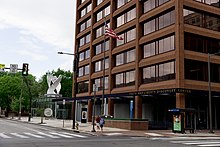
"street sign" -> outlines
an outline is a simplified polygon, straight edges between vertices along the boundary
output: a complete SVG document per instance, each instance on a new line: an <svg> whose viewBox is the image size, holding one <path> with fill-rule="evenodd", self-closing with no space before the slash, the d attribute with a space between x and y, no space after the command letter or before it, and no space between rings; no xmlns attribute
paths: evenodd
<svg viewBox="0 0 220 147"><path fill-rule="evenodd" d="M47 118L48 117L52 116L53 112L51 108L47 108L44 110L44 114Z"/></svg>
<svg viewBox="0 0 220 147"><path fill-rule="evenodd" d="M10 72L13 73L17 73L18 67L18 65L16 64L10 64Z"/></svg>
<svg viewBox="0 0 220 147"><path fill-rule="evenodd" d="M0 72L3 72L5 67L5 64L0 64Z"/></svg>

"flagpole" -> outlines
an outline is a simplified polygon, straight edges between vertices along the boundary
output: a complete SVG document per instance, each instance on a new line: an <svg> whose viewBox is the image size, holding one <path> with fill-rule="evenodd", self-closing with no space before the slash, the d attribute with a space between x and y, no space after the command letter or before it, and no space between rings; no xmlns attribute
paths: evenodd
<svg viewBox="0 0 220 147"><path fill-rule="evenodd" d="M102 85L103 83L102 88L102 100L101 113L102 115L106 115L106 107L105 109L106 104L105 97L104 98L105 90L105 52L106 44L105 46L106 40L105 34L106 30L106 17L104 17L104 39L103 54L103 65L102 63L103 67L103 77L102 81L103 79Z"/></svg>

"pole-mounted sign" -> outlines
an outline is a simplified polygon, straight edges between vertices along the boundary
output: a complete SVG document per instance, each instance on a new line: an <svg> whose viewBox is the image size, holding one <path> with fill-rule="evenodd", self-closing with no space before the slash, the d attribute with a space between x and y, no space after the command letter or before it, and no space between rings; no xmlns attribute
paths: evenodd
<svg viewBox="0 0 220 147"><path fill-rule="evenodd" d="M5 67L5 64L0 64L0 72L3 72Z"/></svg>
<svg viewBox="0 0 220 147"><path fill-rule="evenodd" d="M10 72L13 73L17 73L18 67L18 65L16 64L10 64Z"/></svg>

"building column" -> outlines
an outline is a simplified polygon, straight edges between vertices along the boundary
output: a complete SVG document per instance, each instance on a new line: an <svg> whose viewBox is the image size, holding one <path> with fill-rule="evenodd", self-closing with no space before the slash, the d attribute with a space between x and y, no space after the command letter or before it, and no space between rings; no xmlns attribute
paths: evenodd
<svg viewBox="0 0 220 147"><path fill-rule="evenodd" d="M88 114L87 112L88 118L88 122L92 122L92 116L93 108L93 104L90 98L88 101Z"/></svg>
<svg viewBox="0 0 220 147"><path fill-rule="evenodd" d="M142 118L142 97L140 96L135 96L135 119Z"/></svg>
<svg viewBox="0 0 220 147"><path fill-rule="evenodd" d="M113 100L110 98L108 98L108 113L109 115L114 116L114 100Z"/></svg>
<svg viewBox="0 0 220 147"><path fill-rule="evenodd" d="M185 94L181 93L176 93L176 108L185 108Z"/></svg>

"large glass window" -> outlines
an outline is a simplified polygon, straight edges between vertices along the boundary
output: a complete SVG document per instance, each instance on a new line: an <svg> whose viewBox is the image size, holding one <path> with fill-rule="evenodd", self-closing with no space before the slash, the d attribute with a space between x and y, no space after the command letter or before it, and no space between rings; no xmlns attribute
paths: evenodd
<svg viewBox="0 0 220 147"><path fill-rule="evenodd" d="M109 40L106 41L96 45L95 48L95 55L102 53L105 49L105 51L109 50ZM105 44L104 45L104 43L105 43Z"/></svg>
<svg viewBox="0 0 220 147"><path fill-rule="evenodd" d="M143 54L144 58L152 56L163 53L169 51L176 49L175 48L175 46L174 35L158 40L155 41L147 44L143 46L144 51Z"/></svg>
<svg viewBox="0 0 220 147"><path fill-rule="evenodd" d="M90 4L85 7L85 8L80 11L80 16L82 17L91 11L92 6L91 2Z"/></svg>
<svg viewBox="0 0 220 147"><path fill-rule="evenodd" d="M149 34L158 30L166 27L175 23L175 13L176 12L173 11L169 12L152 20L147 21L149 22L144 23L144 35L145 35Z"/></svg>
<svg viewBox="0 0 220 147"><path fill-rule="evenodd" d="M130 1L132 0L117 0L117 8L119 8L124 5Z"/></svg>
<svg viewBox="0 0 220 147"><path fill-rule="evenodd" d="M185 33L184 36L184 49L198 52L207 53L215 53L219 52L220 48L220 39L211 38L198 35L189 33Z"/></svg>
<svg viewBox="0 0 220 147"><path fill-rule="evenodd" d="M81 39L80 37L79 45L80 47L90 42L90 34L86 34L88 35L82 37Z"/></svg>
<svg viewBox="0 0 220 147"><path fill-rule="evenodd" d="M89 58L90 56L90 51L91 50L87 49L84 51L79 53L79 61L82 61Z"/></svg>
<svg viewBox="0 0 220 147"><path fill-rule="evenodd" d="M135 84L135 71L133 70L131 71L120 73L115 75L115 80L116 88L120 87L131 86Z"/></svg>
<svg viewBox="0 0 220 147"><path fill-rule="evenodd" d="M96 16L97 16L97 21L98 21L110 14L110 6L107 6L107 7L99 12L98 12Z"/></svg>
<svg viewBox="0 0 220 147"><path fill-rule="evenodd" d="M95 64L95 72L97 72L103 70L103 65L104 67L103 62L103 60L98 60L100 61L96 61ZM109 67L109 58L105 58L105 69L108 69Z"/></svg>
<svg viewBox="0 0 220 147"><path fill-rule="evenodd" d="M124 64L135 61L135 49L131 49L133 50L130 50L126 52L121 53L117 55L116 56L116 66Z"/></svg>
<svg viewBox="0 0 220 147"><path fill-rule="evenodd" d="M89 81L86 81L78 83L78 93L83 93L88 92L89 85Z"/></svg>
<svg viewBox="0 0 220 147"><path fill-rule="evenodd" d="M130 30L119 35L118 36L123 38L123 40L118 40L117 38L116 46L119 46L126 43L131 41L135 39L136 39L136 28L134 28Z"/></svg>
<svg viewBox="0 0 220 147"><path fill-rule="evenodd" d="M91 18L87 20L81 24L80 25L80 32L91 26Z"/></svg>
<svg viewBox="0 0 220 147"><path fill-rule="evenodd" d="M100 37L100 36L104 35L105 31L105 26L101 26L100 28L96 29L96 38ZM107 23L107 26L109 26L109 23Z"/></svg>
<svg viewBox="0 0 220 147"><path fill-rule="evenodd" d="M219 0L193 0L196 1L201 2L212 6L220 8L220 5Z"/></svg>
<svg viewBox="0 0 220 147"><path fill-rule="evenodd" d="M220 30L220 16L212 15L214 14L203 13L198 11L194 11L186 9L184 9L184 23L196 26L201 27L212 30L217 31L219 32Z"/></svg>
<svg viewBox="0 0 220 147"><path fill-rule="evenodd" d="M98 5L104 1L105 0L97 0L97 5Z"/></svg>
<svg viewBox="0 0 220 147"><path fill-rule="evenodd" d="M87 66L83 66L79 68L79 77L82 76L90 74L89 73L89 65L85 65Z"/></svg>
<svg viewBox="0 0 220 147"><path fill-rule="evenodd" d="M151 66L143 68L143 83L149 83L163 81L174 79L175 79L175 61L171 61L169 62L158 64Z"/></svg>
<svg viewBox="0 0 220 147"><path fill-rule="evenodd" d="M117 27L118 27L134 19L135 17L136 19L136 8L133 8L133 9L125 13L117 18Z"/></svg>
<svg viewBox="0 0 220 147"><path fill-rule="evenodd" d="M163 4L171 0L144 0L143 7L143 9L144 13L145 13Z"/></svg>
<svg viewBox="0 0 220 147"><path fill-rule="evenodd" d="M95 79L95 83L98 90L99 91L103 89L102 86L103 88L103 78L104 77ZM104 81L105 79L104 83L104 86L105 90L108 89L108 83L109 79L108 81L109 78L107 77L105 77Z"/></svg>

